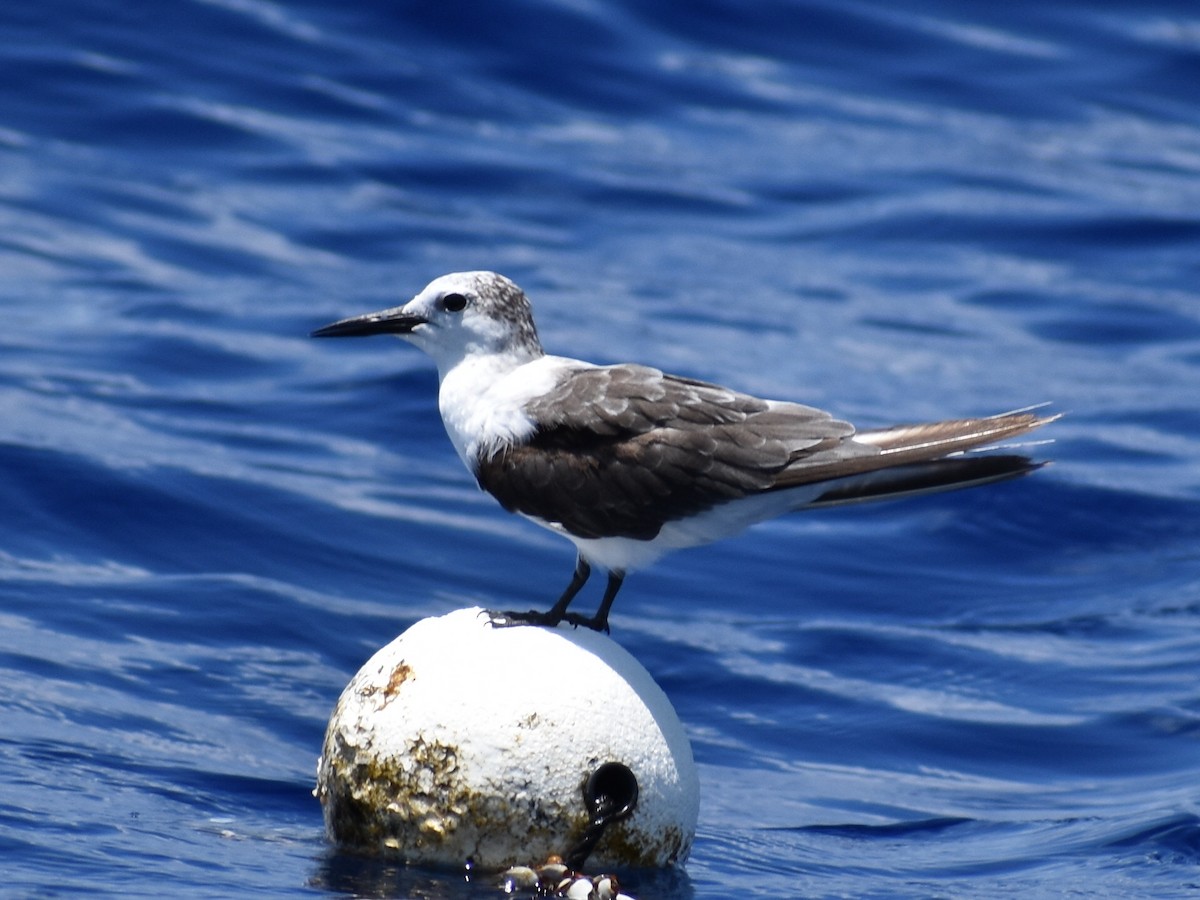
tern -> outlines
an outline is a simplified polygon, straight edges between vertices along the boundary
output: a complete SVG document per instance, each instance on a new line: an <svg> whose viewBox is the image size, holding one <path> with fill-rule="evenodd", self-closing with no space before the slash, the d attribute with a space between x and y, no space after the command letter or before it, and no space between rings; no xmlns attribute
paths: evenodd
<svg viewBox="0 0 1200 900"><path fill-rule="evenodd" d="M990 416L860 430L822 410L793 402L765 399L638 364L601 365L544 353L525 292L501 274L479 271L440 276L404 305L336 321L311 333L315 338L393 334L429 354L439 370L439 411L454 449L480 485L505 508L569 539L577 547L576 567L568 586L550 610L494 613L496 624L579 625L607 632L609 611L627 573L645 567L667 552L723 539L761 521L793 511L904 497L996 482L1026 474L1044 465L1022 454L969 452L1023 435L1059 417L1027 409ZM567 610L595 566L607 571L607 584L597 612L589 617Z"/></svg>

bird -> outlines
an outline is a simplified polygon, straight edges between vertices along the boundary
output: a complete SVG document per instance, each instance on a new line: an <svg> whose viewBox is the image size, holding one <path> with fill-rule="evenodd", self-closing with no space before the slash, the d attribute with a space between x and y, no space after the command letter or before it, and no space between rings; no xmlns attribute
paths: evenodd
<svg viewBox="0 0 1200 900"><path fill-rule="evenodd" d="M601 365L544 352L527 295L513 281L492 271L472 271L439 276L405 304L343 319L312 331L313 338L395 335L430 355L439 373L438 406L449 440L474 478L500 505L570 540L576 548L576 565L568 585L550 609L492 613L494 624L556 626L563 622L608 633L610 610L628 572L646 567L668 552L727 538L756 523L794 511L905 497L1001 481L1030 473L1045 464L1020 453L972 452L1025 434L1058 418L1031 407L1002 414L859 430L822 409L794 402L761 398L726 387L632 363ZM595 566L608 573L598 610L590 617L568 609Z"/></svg>

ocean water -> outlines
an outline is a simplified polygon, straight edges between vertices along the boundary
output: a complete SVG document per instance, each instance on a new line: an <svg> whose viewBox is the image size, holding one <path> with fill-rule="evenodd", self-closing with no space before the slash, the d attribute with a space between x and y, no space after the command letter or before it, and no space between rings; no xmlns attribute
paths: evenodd
<svg viewBox="0 0 1200 900"><path fill-rule="evenodd" d="M461 468L440 428L429 361L393 340L311 342L308 331L331 320L403 301L443 271L490 267L512 276L530 292L548 349L601 362L631 360L827 408L862 425L995 412L1045 401L1068 415L1046 431L1053 465L1020 482L891 505L780 519L705 551L682 552L629 579L612 615L613 634L663 685L689 731L703 780L700 831L683 872L628 874L638 898L1193 896L1200 884L1200 18L1195 3L704 2L525 0L500 5L242 0L58 0L5 6L0 30L0 895L494 897L492 883L342 854L327 843L311 788L325 721L340 690L371 653L418 619L475 603L504 608L551 601L571 573L570 545L500 511Z"/></svg>

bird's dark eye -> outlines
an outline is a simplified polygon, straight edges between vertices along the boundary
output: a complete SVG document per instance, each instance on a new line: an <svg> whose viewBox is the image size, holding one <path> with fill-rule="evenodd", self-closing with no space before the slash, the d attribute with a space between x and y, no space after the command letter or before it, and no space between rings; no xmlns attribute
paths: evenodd
<svg viewBox="0 0 1200 900"><path fill-rule="evenodd" d="M463 294L457 293L448 293L442 299L442 305L445 310L452 312L458 312L463 310L467 304L467 299Z"/></svg>

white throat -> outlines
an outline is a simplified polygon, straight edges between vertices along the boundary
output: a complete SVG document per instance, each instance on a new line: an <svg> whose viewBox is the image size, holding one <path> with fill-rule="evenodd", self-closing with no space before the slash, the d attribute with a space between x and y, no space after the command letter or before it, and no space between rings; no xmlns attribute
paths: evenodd
<svg viewBox="0 0 1200 900"><path fill-rule="evenodd" d="M529 359L506 353L471 354L444 371L440 371L439 408L446 431L458 454L468 469L474 472L478 458L490 456L504 448L528 439L538 427L525 411L526 402L551 390L565 365L581 365L576 362L548 356Z"/></svg>

